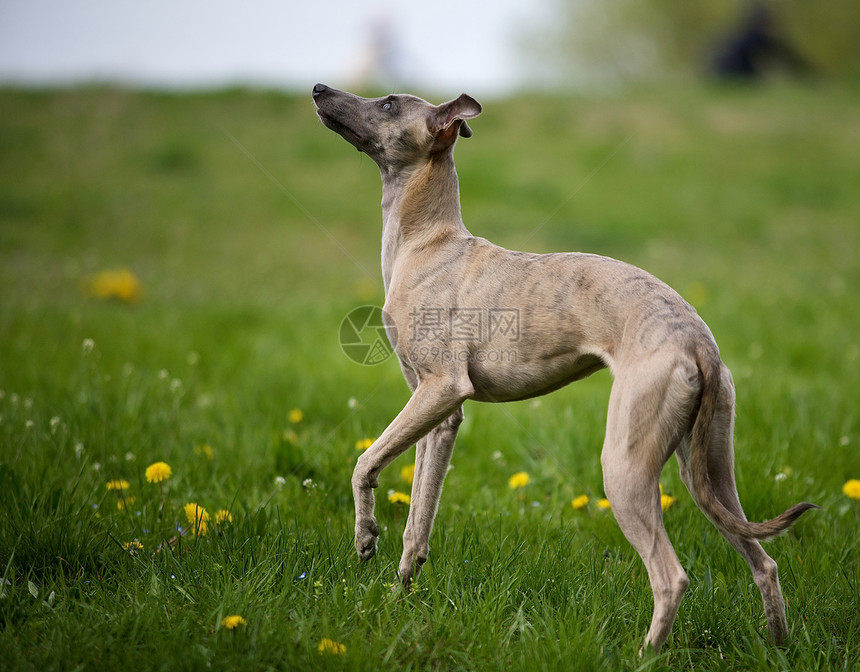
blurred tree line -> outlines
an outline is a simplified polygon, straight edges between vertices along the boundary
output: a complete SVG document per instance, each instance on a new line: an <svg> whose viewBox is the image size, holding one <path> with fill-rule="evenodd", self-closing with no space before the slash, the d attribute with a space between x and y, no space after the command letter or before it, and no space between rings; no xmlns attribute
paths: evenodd
<svg viewBox="0 0 860 672"><path fill-rule="evenodd" d="M538 58L548 81L595 82L657 79L669 76L713 74L732 49L762 49L760 64L763 73L790 72L834 77L853 78L860 76L860 0L774 0L755 2L748 0L556 0L553 24L528 40L528 46ZM763 35L751 34L757 28Z"/></svg>

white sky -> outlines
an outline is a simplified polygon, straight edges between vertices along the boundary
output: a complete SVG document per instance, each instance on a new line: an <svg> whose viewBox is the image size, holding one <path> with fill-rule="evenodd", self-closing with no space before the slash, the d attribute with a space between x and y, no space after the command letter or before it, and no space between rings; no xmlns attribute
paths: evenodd
<svg viewBox="0 0 860 672"><path fill-rule="evenodd" d="M475 94L502 93L516 87L528 75L519 58L518 41L524 30L535 30L543 23L553 0L467 0L424 3L345 0L317 1L241 0L149 0L131 3L124 0L0 0L0 82L47 84L104 81L171 87L204 87L240 83L307 88L320 81L343 88L355 83L369 61L372 28L388 16L389 35L393 35L401 73L386 85L451 94L465 90Z"/></svg>

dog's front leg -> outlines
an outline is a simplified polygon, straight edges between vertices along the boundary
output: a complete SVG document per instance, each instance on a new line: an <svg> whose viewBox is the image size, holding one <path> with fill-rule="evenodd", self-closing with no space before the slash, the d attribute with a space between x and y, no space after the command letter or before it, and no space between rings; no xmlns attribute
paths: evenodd
<svg viewBox="0 0 860 672"><path fill-rule="evenodd" d="M415 473L413 482L410 509L403 537L403 553L399 567L400 578L405 589L409 590L412 583L417 577L429 554L429 539L437 510L444 480L448 469L458 429L464 417L462 406L453 413L417 443Z"/></svg>
<svg viewBox="0 0 860 672"><path fill-rule="evenodd" d="M355 502L356 519L355 524L355 546L361 561L371 558L376 552L379 527L373 515L374 505L373 489L377 488L379 474L394 459L455 411L474 391L468 378L433 376L421 381L405 407L366 452L359 457L352 478L352 485Z"/></svg>

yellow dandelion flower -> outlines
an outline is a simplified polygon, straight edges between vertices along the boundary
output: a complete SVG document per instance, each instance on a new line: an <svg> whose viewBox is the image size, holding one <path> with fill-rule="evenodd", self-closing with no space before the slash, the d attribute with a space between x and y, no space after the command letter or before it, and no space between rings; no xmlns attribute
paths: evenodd
<svg viewBox="0 0 860 672"><path fill-rule="evenodd" d="M123 510L131 506L135 503L136 499L134 496L126 496L121 499L117 501L117 510Z"/></svg>
<svg viewBox="0 0 860 672"><path fill-rule="evenodd" d="M194 452L199 455L203 455L206 459L210 461L214 459L214 452L210 444L199 445L194 447Z"/></svg>
<svg viewBox="0 0 860 672"><path fill-rule="evenodd" d="M171 477L172 471L170 467L167 463L161 461L151 464L145 471L145 476L148 482L153 483L159 483L166 480Z"/></svg>
<svg viewBox="0 0 860 672"><path fill-rule="evenodd" d="M300 423L303 419L303 413L299 408L295 408L290 410L288 416L289 422L295 424Z"/></svg>
<svg viewBox="0 0 860 672"><path fill-rule="evenodd" d="M410 505L410 497L408 494L401 492L391 490L388 494L388 501L395 504L403 504Z"/></svg>
<svg viewBox="0 0 860 672"><path fill-rule="evenodd" d="M132 555L134 555L138 552L141 552L145 549L142 543L136 540L123 544L122 548L128 552Z"/></svg>
<svg viewBox="0 0 860 672"><path fill-rule="evenodd" d="M87 287L90 294L98 298L107 300L115 298L128 303L136 303L142 298L142 287L138 278L129 270L125 268L103 270L88 280Z"/></svg>
<svg viewBox="0 0 860 672"><path fill-rule="evenodd" d="M338 655L343 655L346 651L346 646L343 644L327 638L322 638L317 648L319 653Z"/></svg>
<svg viewBox="0 0 860 672"><path fill-rule="evenodd" d="M230 511L226 509L219 509L215 514L214 518L216 523L233 523L233 517Z"/></svg>
<svg viewBox="0 0 860 672"><path fill-rule="evenodd" d="M114 479L106 482L106 489L114 491L121 491L129 489L130 485L127 480L119 479Z"/></svg>
<svg viewBox="0 0 860 672"><path fill-rule="evenodd" d="M229 630L233 630L240 626L247 626L247 621L240 615L230 615L223 618L221 622L222 626Z"/></svg>
<svg viewBox="0 0 860 672"><path fill-rule="evenodd" d="M415 464L411 464L402 468L400 471L400 475L401 479L410 484L412 484L414 479L415 468Z"/></svg>
<svg viewBox="0 0 860 672"><path fill-rule="evenodd" d="M611 509L611 505L608 499L606 498L602 498L598 500L597 504L598 508L602 509L603 510L607 510Z"/></svg>
<svg viewBox="0 0 860 672"><path fill-rule="evenodd" d="M530 481L530 477L527 472L522 471L516 473L509 478L508 484L511 489L516 489L525 487Z"/></svg>
<svg viewBox="0 0 860 672"><path fill-rule="evenodd" d="M185 515L194 532L200 534L201 536L206 534L208 530L209 513L202 507L192 501L184 506Z"/></svg>
<svg viewBox="0 0 860 672"><path fill-rule="evenodd" d="M664 512L673 505L677 501L676 498L671 496L667 494L661 494L661 507Z"/></svg>
<svg viewBox="0 0 860 672"><path fill-rule="evenodd" d="M571 503L572 507L576 510L580 510L584 508L588 505L589 501L589 497L584 494L573 499Z"/></svg>
<svg viewBox="0 0 860 672"><path fill-rule="evenodd" d="M375 439L369 438L364 438L356 441L355 445L355 449L361 451L367 450L373 443Z"/></svg>
<svg viewBox="0 0 860 672"><path fill-rule="evenodd" d="M844 485L842 489L843 493L849 497L855 499L860 499L860 480L856 479L849 479Z"/></svg>

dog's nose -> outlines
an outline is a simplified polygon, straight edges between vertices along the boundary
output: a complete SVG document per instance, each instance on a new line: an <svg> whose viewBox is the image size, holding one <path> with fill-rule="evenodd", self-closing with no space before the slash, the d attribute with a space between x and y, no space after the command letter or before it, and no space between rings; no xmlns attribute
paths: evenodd
<svg viewBox="0 0 860 672"><path fill-rule="evenodd" d="M329 87L320 83L316 83L313 88L313 96L316 97L327 91Z"/></svg>

